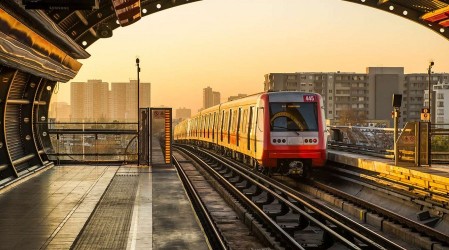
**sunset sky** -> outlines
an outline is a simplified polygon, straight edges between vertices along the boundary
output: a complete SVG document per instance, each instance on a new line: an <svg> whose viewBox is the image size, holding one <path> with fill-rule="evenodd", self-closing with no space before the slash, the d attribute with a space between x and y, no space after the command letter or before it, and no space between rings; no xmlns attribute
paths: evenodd
<svg viewBox="0 0 449 250"><path fill-rule="evenodd" d="M223 102L231 95L256 93L263 90L264 74L272 72L364 72L367 66L404 66L406 73L425 73L430 60L435 60L434 72L449 72L449 40L422 26L397 16L372 8L339 0L205 0L158 12L146 17L131 26L114 30L113 37L99 40L86 50L93 56L86 60L81 60L83 67L73 82L86 81L90 79L100 79L107 82L125 82L137 78L135 60L138 55L141 62L141 82L152 82L152 106L162 105L174 108L184 107L191 108L194 114L202 105L202 89L208 86L221 93ZM57 101L69 101L69 83L61 83Z"/></svg>

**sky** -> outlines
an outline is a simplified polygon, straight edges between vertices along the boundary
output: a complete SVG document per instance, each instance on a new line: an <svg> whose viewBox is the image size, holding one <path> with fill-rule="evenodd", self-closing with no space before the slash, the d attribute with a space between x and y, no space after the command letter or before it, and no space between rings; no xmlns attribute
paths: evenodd
<svg viewBox="0 0 449 250"><path fill-rule="evenodd" d="M114 30L112 38L100 39L86 49L92 57L79 61L84 64L77 76L67 83L60 83L60 88L55 100L70 102L70 82L84 82L90 79L100 79L106 82L127 82L131 79L137 79L135 59L140 57L140 82L152 82L151 102L154 107L162 105L176 109L182 107L191 108L194 114L202 107L202 89L208 86L221 93L222 102L232 95L257 93L263 91L264 75L268 73L293 72L353 72L364 73L367 67L404 67L406 73L426 73L430 60L435 61L434 72L449 72L449 40L431 30L411 21L377 9L339 0L203 0L162 11L145 17L132 25Z"/></svg>

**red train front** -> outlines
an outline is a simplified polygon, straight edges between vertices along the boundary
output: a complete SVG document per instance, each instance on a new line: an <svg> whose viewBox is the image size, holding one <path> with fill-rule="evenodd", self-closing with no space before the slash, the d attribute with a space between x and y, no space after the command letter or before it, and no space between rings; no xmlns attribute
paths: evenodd
<svg viewBox="0 0 449 250"><path fill-rule="evenodd" d="M307 168L321 166L325 165L326 157L326 144L325 121L323 103L320 95L313 93L291 92L274 92L267 95L267 103L264 114L264 142L264 151L262 155L262 165L266 168L275 168L283 173L288 174L302 175Z"/></svg>

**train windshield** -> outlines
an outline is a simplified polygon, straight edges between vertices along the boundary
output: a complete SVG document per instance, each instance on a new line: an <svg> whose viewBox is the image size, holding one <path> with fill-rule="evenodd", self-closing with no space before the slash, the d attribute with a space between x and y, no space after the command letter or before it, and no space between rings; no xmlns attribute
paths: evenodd
<svg viewBox="0 0 449 250"><path fill-rule="evenodd" d="M298 102L278 103L274 102L270 104L270 123L271 131L277 131L275 132L286 131L318 131L318 128L316 103L312 102Z"/></svg>

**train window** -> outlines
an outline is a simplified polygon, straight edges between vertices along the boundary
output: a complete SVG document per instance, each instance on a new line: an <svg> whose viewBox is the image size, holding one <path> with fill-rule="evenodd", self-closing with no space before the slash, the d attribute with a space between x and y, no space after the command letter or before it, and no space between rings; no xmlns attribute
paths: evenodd
<svg viewBox="0 0 449 250"><path fill-rule="evenodd" d="M202 126L203 138L207 137L206 136L207 122L207 117L205 114L203 121L203 128Z"/></svg>
<svg viewBox="0 0 449 250"><path fill-rule="evenodd" d="M209 138L210 121L210 119L211 115L209 113L206 117L206 122L207 124L206 131L207 129L206 133L206 137Z"/></svg>
<svg viewBox="0 0 449 250"><path fill-rule="evenodd" d="M236 127L238 133L241 129L241 108L238 109L237 121L237 125Z"/></svg>
<svg viewBox="0 0 449 250"><path fill-rule="evenodd" d="M229 129L227 128L228 122L228 113L227 113L223 111L224 118L223 123L223 131L225 131L225 132Z"/></svg>
<svg viewBox="0 0 449 250"><path fill-rule="evenodd" d="M246 131L247 123L246 125L247 121L247 109L244 109L243 114L243 119L241 123L242 133L245 133Z"/></svg>
<svg viewBox="0 0 449 250"><path fill-rule="evenodd" d="M309 103L302 103L296 102L282 103L270 103L270 123L271 131L318 131L318 127L317 112L316 103L311 102Z"/></svg>
<svg viewBox="0 0 449 250"><path fill-rule="evenodd" d="M209 132L210 134L213 130L213 117L211 112L209 115L209 126L208 133L208 137L210 137Z"/></svg>
<svg viewBox="0 0 449 250"><path fill-rule="evenodd" d="M234 110L233 113L232 118L233 116L232 121L232 130L230 131L235 132L237 131L237 123L238 119L237 114L237 110Z"/></svg>

